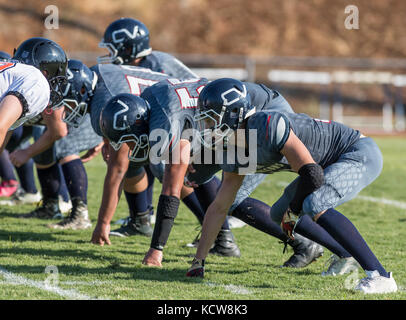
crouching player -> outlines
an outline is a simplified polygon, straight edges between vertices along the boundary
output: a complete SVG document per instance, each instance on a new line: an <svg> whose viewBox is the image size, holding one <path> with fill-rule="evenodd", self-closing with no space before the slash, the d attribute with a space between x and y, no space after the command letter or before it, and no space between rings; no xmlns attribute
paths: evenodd
<svg viewBox="0 0 406 320"><path fill-rule="evenodd" d="M386 271L355 227L347 218L334 208L352 199L364 188L374 181L379 175L382 169L383 162L380 150L372 139L364 136L358 131L336 122L313 119L305 114L292 114L269 111L261 111L239 122L233 115L247 112L231 107L218 108L205 103L205 98L216 92L216 88L207 86L199 96L199 118L203 128L214 133L214 143L219 142L223 139L215 134L221 128L222 135L228 137L229 146L233 145L247 150L256 150L251 159L256 165L255 169L271 173L283 170L295 171L299 176L285 190L281 198L272 206L271 217L293 239L297 233L303 232L305 217L310 217L327 233L336 241L335 249L346 256L354 258L366 272L367 276L358 283L355 289L365 293L385 293L397 291L397 285L391 273ZM237 160L229 164L223 162L224 178L216 199L209 208L204 219L202 234L194 260L186 276L204 276L204 261L218 231L244 179L241 169L245 168ZM314 232L307 232L306 236L315 241L323 240ZM250 147L250 131L257 135L256 145ZM244 129L239 131L243 139L236 139L236 129Z"/></svg>
<svg viewBox="0 0 406 320"><path fill-rule="evenodd" d="M13 130L20 126L27 121L41 114L49 106L58 105L62 100L62 94L59 88L66 79L67 58L65 53L61 47L53 41L43 38L30 38L22 43L17 49L12 60L0 61L0 152L2 152L10 137Z"/></svg>
<svg viewBox="0 0 406 320"><path fill-rule="evenodd" d="M143 262L148 265L160 266L162 259L162 251L168 239L179 205L179 199L189 161L190 149L188 140L181 136L189 129L194 128L193 117L195 113L198 94L207 83L206 79L195 79L181 82L177 79L166 79L146 89L141 96L147 101L146 105L141 99L121 96L117 96L104 107L100 119L100 125L103 129L105 136L115 143L126 144L130 146L130 157L133 162L139 158L143 161L149 160L159 165L151 165L152 171L160 170L163 182L163 187L158 206L157 221L155 226L150 249L146 254ZM240 214L237 218L244 219L248 223L261 230L275 236L279 236L285 240L289 239L270 218L270 207L247 197L261 178L255 177L253 181L248 176L245 185L241 188L242 197L236 209ZM295 253L296 259L294 264L285 266L300 267L306 266L322 253L315 244L297 239L295 245L302 248ZM216 180L214 175L218 170L217 166L201 165L193 178L201 178L202 186ZM181 158L176 162L166 161L165 169L157 160L157 153L163 155L180 154ZM283 100L278 99L279 94L262 90L262 95L268 103L276 97L274 107L278 106ZM207 207L216 196L218 184L207 198ZM217 232L217 240L224 231L223 225ZM174 151L180 147L187 150ZM261 109L265 103L257 104ZM150 147L153 154L148 157ZM234 88L235 83L231 81L231 87ZM258 210L251 210L253 206ZM218 243L216 239L214 249ZM201 172L203 177L198 177ZM195 190L201 187L200 184ZM311 246L311 250L306 249Z"/></svg>

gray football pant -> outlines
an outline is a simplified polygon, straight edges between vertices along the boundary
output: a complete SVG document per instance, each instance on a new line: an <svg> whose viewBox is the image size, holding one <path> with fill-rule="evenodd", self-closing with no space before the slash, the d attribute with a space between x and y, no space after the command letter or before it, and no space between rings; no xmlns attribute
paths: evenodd
<svg viewBox="0 0 406 320"><path fill-rule="evenodd" d="M370 137L361 138L350 147L346 152L341 155L337 161L324 169L325 183L318 189L305 198L302 208L302 214L307 214L312 217L321 212L330 208L334 208L356 197L359 192L374 181L379 175L383 166L383 160L381 152L379 148ZM299 177L286 187L282 196L273 204L271 212L271 217L277 224L281 223L283 216L295 194Z"/></svg>

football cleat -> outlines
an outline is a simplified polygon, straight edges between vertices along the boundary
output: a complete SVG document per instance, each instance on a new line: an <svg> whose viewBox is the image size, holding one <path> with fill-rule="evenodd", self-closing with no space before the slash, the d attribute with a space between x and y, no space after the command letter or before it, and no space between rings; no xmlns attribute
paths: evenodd
<svg viewBox="0 0 406 320"><path fill-rule="evenodd" d="M0 205L7 205L12 206L24 204L36 204L40 202L42 198L40 192L34 193L29 193L24 190L25 189L19 188L18 188L14 194L10 197L10 199L0 201Z"/></svg>
<svg viewBox="0 0 406 320"><path fill-rule="evenodd" d="M45 198L38 204L38 206L36 209L29 213L20 215L17 217L24 218L30 218L51 219L55 219L62 218L62 214L59 209L58 200L59 199Z"/></svg>
<svg viewBox="0 0 406 320"><path fill-rule="evenodd" d="M226 257L240 257L241 255L240 250L235 242L235 240L231 230L227 230L221 229L215 241L214 246L210 249L209 253Z"/></svg>
<svg viewBox="0 0 406 320"><path fill-rule="evenodd" d="M81 199L73 198L72 201L72 209L68 216L61 221L55 224L48 225L49 228L54 229L67 229L78 230L91 228L92 224L88 217L88 211L87 206Z"/></svg>
<svg viewBox="0 0 406 320"><path fill-rule="evenodd" d="M137 235L143 235L151 238L153 231L150 221L151 216L150 214L150 210L145 211L147 212L138 213L133 217L129 217L124 221L123 225L119 228L110 232L110 236L127 237Z"/></svg>
<svg viewBox="0 0 406 320"><path fill-rule="evenodd" d="M0 185L0 197L9 197L13 195L18 189L19 183L18 185L18 181L14 180L8 180L6 181L2 181Z"/></svg>
<svg viewBox="0 0 406 320"><path fill-rule="evenodd" d="M352 257L346 257L341 258L334 254L329 258L328 263L331 263L330 264L327 270L322 272L322 276L334 276L347 274L352 272L356 270L360 267L359 263Z"/></svg>
<svg viewBox="0 0 406 320"><path fill-rule="evenodd" d="M195 257L192 262L192 264L186 274L187 277L198 277L203 278L204 276L204 264L205 260L203 259L198 259Z"/></svg>
<svg viewBox="0 0 406 320"><path fill-rule="evenodd" d="M59 207L62 214L66 214L69 213L72 208L72 204L71 200L65 201L64 200L62 196L60 194L59 199Z"/></svg>
<svg viewBox="0 0 406 320"><path fill-rule="evenodd" d="M397 292L398 288L396 283L391 272L389 272L389 278L380 275L377 270L371 271L366 270L367 278L361 279L354 289L363 293L368 294L377 294L390 293Z"/></svg>
<svg viewBox="0 0 406 320"><path fill-rule="evenodd" d="M322 246L298 234L295 233L294 240L290 239L286 242L293 248L294 253L281 267L301 268L305 267L314 261L318 258L323 255L324 251Z"/></svg>

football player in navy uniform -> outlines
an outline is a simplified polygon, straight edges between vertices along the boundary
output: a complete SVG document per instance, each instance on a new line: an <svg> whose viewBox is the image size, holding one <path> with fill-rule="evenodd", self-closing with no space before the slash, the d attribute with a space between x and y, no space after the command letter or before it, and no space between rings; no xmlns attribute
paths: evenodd
<svg viewBox="0 0 406 320"><path fill-rule="evenodd" d="M286 170L297 172L300 176L287 186L281 198L272 206L271 217L291 239L301 233L304 217L310 217L346 251L348 255L354 258L368 275L358 283L355 289L365 293L385 293L397 291L397 285L391 273L387 272L375 256L355 227L347 218L334 208L352 199L364 188L373 182L380 174L383 163L382 154L373 139L364 136L358 131L336 122L314 119L305 114L284 113L267 110L246 116L249 110L228 102L227 93L223 93L224 102L221 106L210 103L211 96L217 94L217 89L215 85L205 87L199 98L197 119L200 123L202 132L213 134L212 144L218 151L217 156L225 151L217 148L227 138L227 149L235 147L251 153L250 163L243 163L236 158L222 162L221 166L224 172L224 178L216 199L211 205L206 213L201 237L193 263L187 274L189 276L204 276L204 261L219 229L243 181L247 166L254 165L253 171L270 173ZM310 233L309 238L317 239ZM236 139L239 133L243 138Z"/></svg>
<svg viewBox="0 0 406 320"><path fill-rule="evenodd" d="M150 249L144 257L143 264L155 266L161 266L162 258L162 251L168 239L178 208L181 191L189 161L190 147L189 138L182 136L190 129L195 128L194 116L196 108L197 98L200 92L207 83L207 79L192 79L184 81L176 79L166 79L146 89L141 95L148 103L148 111L142 111L148 125L148 131L129 122L137 114L136 101L131 102L125 107L114 100L107 104L103 111L100 119L104 134L108 138L115 143L131 145L130 158L135 163L139 157L141 163L157 154L181 155L176 163L166 160L165 169L158 158L153 161L151 167L156 176L161 176L163 187L158 205L157 218ZM270 208L259 201L248 198L249 194L262 180L264 176L257 175L248 177L231 211L238 212L238 218L256 227L289 243L295 249L295 254L287 262L285 266L296 267L305 267L324 252L320 246L302 237L291 241L270 218ZM280 94L261 85L246 83L247 89L242 82L231 80L225 84L233 88L237 85L239 90L242 86L252 94L252 101L258 109L269 108L292 112L290 106ZM205 164L196 166L193 177L197 193L199 188L216 180L214 174L220 170L219 165ZM217 193L218 184L213 193L207 196L205 203L206 210ZM217 240L222 233L228 233L222 226L218 233ZM153 138L154 134L162 132L162 136ZM148 159L149 148L151 148L151 154ZM251 112L255 112L255 108L251 108Z"/></svg>
<svg viewBox="0 0 406 320"><path fill-rule="evenodd" d="M98 63L111 63L119 65L129 65L147 68L153 71L160 72L176 78L183 79L196 78L197 76L181 62L170 54L159 51L153 50L150 45L150 36L149 31L143 23L135 19L129 18L121 18L113 22L107 27L102 40L98 46L109 49L109 54L98 59ZM147 234L153 231L146 226L139 229L140 221L135 221L135 216L137 212L139 213L148 211L153 214L152 200L154 176L147 165L144 169L147 174L130 191L130 184L125 177L124 191L128 203L130 207L130 217L126 219L123 225L119 228L111 232L110 235L125 237L137 234ZM198 217L202 210L198 200L192 189L189 189L188 194L183 200L189 209ZM108 150L107 154L112 153L111 161L109 161L109 168L114 171L121 170L118 163L127 161L122 156L128 151L126 146L124 145L118 156L114 150ZM132 79L131 85L138 86L143 90L148 85L148 78L144 79ZM148 204L147 208L144 207L145 198ZM135 89L134 94L140 94L139 90ZM106 142L105 148L109 146Z"/></svg>

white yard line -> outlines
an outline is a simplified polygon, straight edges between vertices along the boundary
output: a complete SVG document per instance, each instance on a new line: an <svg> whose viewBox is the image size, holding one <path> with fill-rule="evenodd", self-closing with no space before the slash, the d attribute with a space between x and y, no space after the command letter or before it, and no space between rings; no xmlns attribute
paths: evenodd
<svg viewBox="0 0 406 320"><path fill-rule="evenodd" d="M4 280L3 283L11 285L21 285L31 287L50 292L65 298L72 300L94 300L95 298L82 294L77 291L73 289L68 290L60 288L56 286L51 286L47 285L44 281L37 281L25 278L21 276L15 274L1 267L0 268L0 276L3 276Z"/></svg>
<svg viewBox="0 0 406 320"><path fill-rule="evenodd" d="M402 209L406 209L406 202L404 202L383 198L379 198L368 196L359 195L355 198L357 199L376 203L381 203L387 205L388 205ZM277 186L285 188L289 183L284 181L280 181L276 183Z"/></svg>
<svg viewBox="0 0 406 320"><path fill-rule="evenodd" d="M249 295L253 294L253 292L246 288L242 286L230 285L222 285L212 282L208 282L205 284L211 287L222 287L226 290L232 293L236 294L240 294Z"/></svg>
<svg viewBox="0 0 406 320"><path fill-rule="evenodd" d="M394 200L392 200L384 198L378 198L367 196L360 196L362 195L357 196L358 199L372 202L381 203L395 207L402 209L406 209L406 203Z"/></svg>

